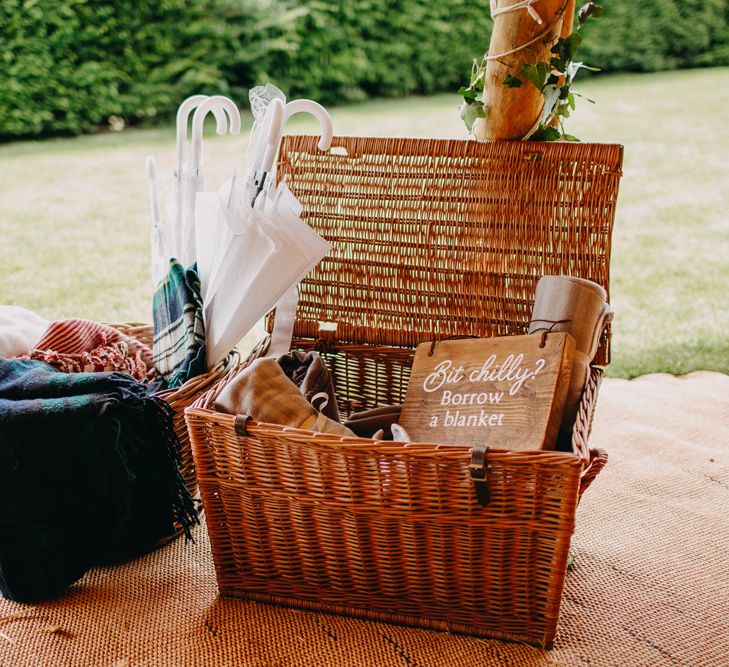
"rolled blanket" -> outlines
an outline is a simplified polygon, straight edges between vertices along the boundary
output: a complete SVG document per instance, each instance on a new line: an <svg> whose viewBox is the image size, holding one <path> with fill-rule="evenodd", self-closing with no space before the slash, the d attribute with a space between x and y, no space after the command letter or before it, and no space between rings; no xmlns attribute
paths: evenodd
<svg viewBox="0 0 729 667"><path fill-rule="evenodd" d="M582 395L590 377L590 364L596 355L602 333L608 321L612 320L613 312L607 301L607 294L603 287L589 280L570 276L543 276L538 282L536 289L535 300L528 333L540 333L546 331L562 331L570 333L576 340L571 379L560 428L564 437L570 433L574 424Z"/></svg>
<svg viewBox="0 0 729 667"><path fill-rule="evenodd" d="M257 359L240 372L236 376L223 390L214 402L215 409L230 414L241 414L246 415L257 421L295 427L313 431L353 437L355 433L341 424L316 411L286 374L274 358Z"/></svg>
<svg viewBox="0 0 729 667"><path fill-rule="evenodd" d="M168 389L182 386L186 381L207 371L205 337L200 280L195 265L186 270L177 260L171 258L169 273L159 284L153 298L153 313L154 333L153 348L155 365L166 381Z"/></svg>
<svg viewBox="0 0 729 667"><path fill-rule="evenodd" d="M326 394L327 401L320 409L323 414L336 421L340 420L339 411L332 378L327 365L317 352L306 352L294 350L276 359L286 375L298 388L310 403L314 403L316 397L322 394Z"/></svg>
<svg viewBox="0 0 729 667"><path fill-rule="evenodd" d="M28 358L46 363L61 371L68 373L95 372L122 372L127 373L140 382L155 378L156 372L151 363L151 350L139 342L125 336L109 325L88 320L75 318L51 322L46 332L27 356Z"/></svg>
<svg viewBox="0 0 729 667"><path fill-rule="evenodd" d="M35 346L49 326L49 321L33 312L21 307L3 304L0 308L0 358L7 358L16 357L28 354Z"/></svg>
<svg viewBox="0 0 729 667"><path fill-rule="evenodd" d="M163 400L148 396L146 388L123 373L64 373L36 360L0 360L0 563L0 591L6 597L20 601L36 601L60 592L81 576L89 566L150 549L162 538L174 534L176 521L188 532L197 519L194 503L178 470L179 446L172 424L172 412Z"/></svg>

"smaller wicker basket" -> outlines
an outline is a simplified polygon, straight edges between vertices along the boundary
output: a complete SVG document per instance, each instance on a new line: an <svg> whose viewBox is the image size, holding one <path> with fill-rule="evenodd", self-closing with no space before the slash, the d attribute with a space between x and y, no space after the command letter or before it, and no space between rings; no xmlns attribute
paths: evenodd
<svg viewBox="0 0 729 667"><path fill-rule="evenodd" d="M189 434L185 423L184 410L214 385L228 376L240 365L240 356L234 351L207 373L191 379L181 387L162 391L156 394L167 402L174 411L173 425L180 442L182 463L181 468L181 473L193 497L198 496L198 490ZM151 350L153 341L153 327L147 324L131 323L111 325L124 334L132 337L144 344Z"/></svg>

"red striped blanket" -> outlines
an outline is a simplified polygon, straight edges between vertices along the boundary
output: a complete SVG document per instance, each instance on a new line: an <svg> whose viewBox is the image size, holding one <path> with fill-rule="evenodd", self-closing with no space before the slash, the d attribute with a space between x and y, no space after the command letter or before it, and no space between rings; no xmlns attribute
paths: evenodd
<svg viewBox="0 0 729 667"><path fill-rule="evenodd" d="M63 372L109 372L114 371L125 372L139 381L145 381L151 378L155 373L151 363L151 351L141 343L121 333L109 325L82 319L66 319L52 322L46 332L27 358L42 361Z"/></svg>

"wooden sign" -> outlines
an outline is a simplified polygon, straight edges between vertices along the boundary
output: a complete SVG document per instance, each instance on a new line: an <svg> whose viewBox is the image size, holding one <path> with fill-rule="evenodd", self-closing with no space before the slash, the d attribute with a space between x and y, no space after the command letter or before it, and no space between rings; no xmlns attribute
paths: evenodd
<svg viewBox="0 0 729 667"><path fill-rule="evenodd" d="M449 340L419 345L416 351L408 388L400 420L413 442L452 444L467 444L481 442L490 447L515 450L554 449L571 374L575 341L571 335L561 332L547 334L542 348L542 335L511 336L481 339Z"/></svg>

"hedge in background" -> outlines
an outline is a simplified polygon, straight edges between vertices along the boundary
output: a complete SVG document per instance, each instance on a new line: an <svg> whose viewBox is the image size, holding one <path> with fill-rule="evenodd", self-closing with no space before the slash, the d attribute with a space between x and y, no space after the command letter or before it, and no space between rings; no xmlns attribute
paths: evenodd
<svg viewBox="0 0 729 667"><path fill-rule="evenodd" d="M271 79L292 96L312 97L328 104L357 100L376 95L393 96L455 89L469 71L471 60L488 40L490 22L486 8L467 0L418 1L412 0L172 0L128 2L100 2L92 0L5 0L0 6L3 42L0 76L0 137L87 132L117 117L128 123L153 118L170 118L180 100L191 93L231 93L244 104L248 87Z"/></svg>
<svg viewBox="0 0 729 667"><path fill-rule="evenodd" d="M406 94L456 90L470 71L472 59L488 44L491 22L488 12L489 0L275 0L256 4L265 11L259 20L257 33L234 34L233 39L239 46L225 70L227 79L233 87L247 89L250 83L274 82L291 97L311 97L327 105L355 101L375 96L401 96ZM244 30L244 24L235 11L236 2L229 0L223 4L227 8L226 21L229 31Z"/></svg>
<svg viewBox="0 0 729 667"><path fill-rule="evenodd" d="M605 12L599 20L588 22L585 27L584 40L580 48L580 58L604 71L635 71L646 72L704 66L729 65L729 0L650 0L644 3L633 0L602 0Z"/></svg>
<svg viewBox="0 0 729 667"><path fill-rule="evenodd" d="M3 0L0 7L0 137L88 131L116 116L132 122L170 112L183 97L199 90L226 90L221 68L230 46L222 38L226 26L215 18L214 5L210 0L136 0L132 2L102 2L91 0Z"/></svg>
<svg viewBox="0 0 729 667"><path fill-rule="evenodd" d="M167 0L130 2L87 0L4 0L0 4L0 138L90 131L118 116L126 122L170 118L179 102L193 92L232 94L239 103L245 103L247 88L271 80L293 97L311 97L329 105L372 97L454 91L468 80L472 60L487 50L490 35L489 0ZM604 0L605 15L587 27L579 57L605 71L647 71L709 65L729 65L729 0Z"/></svg>

